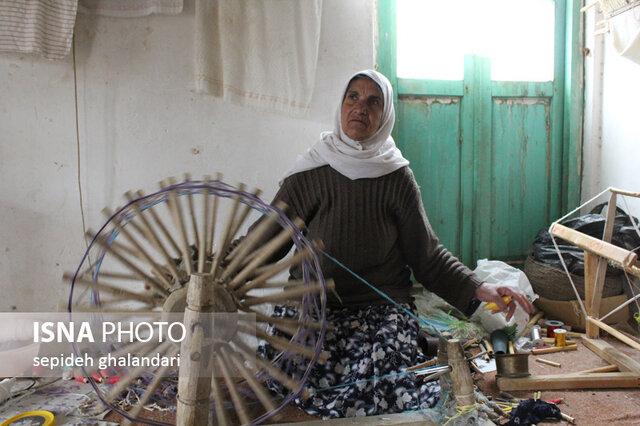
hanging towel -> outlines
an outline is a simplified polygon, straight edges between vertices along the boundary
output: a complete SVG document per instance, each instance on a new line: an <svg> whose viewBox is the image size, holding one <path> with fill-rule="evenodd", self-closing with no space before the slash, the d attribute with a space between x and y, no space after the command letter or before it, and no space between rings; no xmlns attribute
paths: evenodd
<svg viewBox="0 0 640 426"><path fill-rule="evenodd" d="M175 15L181 13L183 8L183 0L80 0L79 11L84 14L91 14L115 17L140 17L155 14Z"/></svg>
<svg viewBox="0 0 640 426"><path fill-rule="evenodd" d="M48 59L62 59L69 53L71 45L77 10L77 0L1 0L0 5L0 51L30 53L40 55Z"/></svg>
<svg viewBox="0 0 640 426"><path fill-rule="evenodd" d="M195 81L196 91L213 95L242 104L301 117L308 112L314 85L320 35L322 0L196 0L195 45Z"/></svg>

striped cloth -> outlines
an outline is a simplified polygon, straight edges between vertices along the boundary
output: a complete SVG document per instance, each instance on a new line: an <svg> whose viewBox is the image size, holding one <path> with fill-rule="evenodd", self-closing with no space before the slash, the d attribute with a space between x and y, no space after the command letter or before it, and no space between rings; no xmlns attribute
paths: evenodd
<svg viewBox="0 0 640 426"><path fill-rule="evenodd" d="M69 52L73 36L73 31L77 10L77 0L0 0L0 51L30 53L37 54L49 59L63 59Z"/></svg>

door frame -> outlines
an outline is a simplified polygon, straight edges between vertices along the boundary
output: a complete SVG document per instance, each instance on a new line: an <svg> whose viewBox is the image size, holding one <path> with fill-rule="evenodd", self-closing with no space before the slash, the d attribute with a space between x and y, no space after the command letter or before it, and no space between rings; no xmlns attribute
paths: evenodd
<svg viewBox="0 0 640 426"><path fill-rule="evenodd" d="M553 103L562 107L555 119L561 121L559 128L554 130L555 136L561 139L561 187L556 190L552 188L552 193L558 192L558 196L551 202L556 202L561 212L565 212L578 206L581 198L584 85L584 62L583 58L584 18L580 11L581 3L577 0L556 0L556 10L564 7L564 23L556 21L556 25L564 24L563 32L558 32L564 40L556 38L556 45L564 45L564 49L556 49L554 56L556 72L554 78L562 80L559 88L554 95ZM376 46L376 68L388 77L394 89L394 103L397 107L399 81L396 74L397 65L396 54L396 0L377 0L377 35L375 40ZM478 170L474 170L474 182L462 183L461 194L463 219L460 228L462 240L460 245L463 251L460 256L469 260L473 259L479 242L474 242L473 227L483 225L473 222L474 212L477 207L473 197L479 180L477 176ZM448 89L462 85L460 81L442 81L443 89ZM437 91L438 87L430 87L429 92ZM464 158L474 154L462 152ZM558 72L559 67L564 67L564 73ZM470 147L463 150L469 151Z"/></svg>

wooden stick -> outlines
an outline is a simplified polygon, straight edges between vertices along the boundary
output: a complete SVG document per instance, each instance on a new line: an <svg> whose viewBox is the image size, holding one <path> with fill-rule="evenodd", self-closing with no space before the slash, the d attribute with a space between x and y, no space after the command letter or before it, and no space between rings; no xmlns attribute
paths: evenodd
<svg viewBox="0 0 640 426"><path fill-rule="evenodd" d="M632 339L631 339L612 327L598 320L591 317L587 317L587 321L595 325L626 344L635 349L640 350L640 344Z"/></svg>
<svg viewBox="0 0 640 426"><path fill-rule="evenodd" d="M256 252L256 256L251 261L229 284L229 288L232 290L236 290L252 272L257 267L266 261L287 242L289 241L294 231L292 228L288 228L281 231L278 235ZM294 220L294 226L298 228L302 227L304 223L303 219L298 218Z"/></svg>
<svg viewBox="0 0 640 426"><path fill-rule="evenodd" d="M237 294L242 295L255 288L259 288L269 279L292 266L302 263L306 259L310 258L312 253L310 249L305 249L297 253L293 256L281 262L265 266L267 267L257 269L258 276L252 280L246 283L236 291Z"/></svg>
<svg viewBox="0 0 640 426"><path fill-rule="evenodd" d="M535 360L540 363L548 365L559 368L561 368L561 364L559 363L548 360L541 358L536 358Z"/></svg>
<svg viewBox="0 0 640 426"><path fill-rule="evenodd" d="M612 244L589 236L585 234L557 223L551 227L551 233L555 236L564 239L581 248L592 253L610 260L626 269L635 264L637 260L637 255L633 252L616 246Z"/></svg>
<svg viewBox="0 0 640 426"><path fill-rule="evenodd" d="M247 203L242 206L242 209L236 220L234 222L230 234L232 240L242 225L245 221L252 209L251 205ZM252 194L253 196L258 197L261 195L262 191L259 189L255 189Z"/></svg>
<svg viewBox="0 0 640 426"><path fill-rule="evenodd" d="M101 269L97 275L101 278L105 278L117 280L139 280L139 277L133 274L122 273L116 272L104 271ZM90 277L94 275L88 271L82 275Z"/></svg>
<svg viewBox="0 0 640 426"><path fill-rule="evenodd" d="M137 240L120 222L119 217L114 217L113 223L117 230L127 239L130 244L134 246L137 251L140 252L146 262L157 275L166 290L170 289L172 285L167 279L164 274L164 272ZM110 209L106 208L102 212L108 217L112 217L113 215Z"/></svg>
<svg viewBox="0 0 640 426"><path fill-rule="evenodd" d="M561 347L537 348L532 349L531 352L534 355L539 355L560 352L569 351L573 351L577 350L577 344L572 344L574 345L569 345Z"/></svg>
<svg viewBox="0 0 640 426"><path fill-rule="evenodd" d="M175 188L168 191L167 196L168 203L167 204L171 214L174 224L178 230L180 249L182 260L188 275L191 275L193 271L191 255L190 254L189 244L187 240L186 231L179 199L178 199ZM165 185L164 182L159 183L163 189L168 186L175 185L175 180L172 178L167 179L168 185Z"/></svg>
<svg viewBox="0 0 640 426"><path fill-rule="evenodd" d="M241 398L233 381L229 372L229 369L223 357L221 356L215 356L216 362L222 373L228 390L237 414L240 420L241 424L246 424L250 423L250 419L248 415L246 407Z"/></svg>
<svg viewBox="0 0 640 426"><path fill-rule="evenodd" d="M146 388L144 393L138 402L129 413L130 416L136 418L155 392L158 387L163 380L166 373L171 367L168 365L164 365L156 372L154 378L150 384ZM177 355L179 349L177 346L171 349L170 349L167 355L168 357L172 357ZM129 425L132 423L127 419L125 419L124 424Z"/></svg>
<svg viewBox="0 0 640 426"><path fill-rule="evenodd" d="M160 282L153 277L147 274L118 252L112 244L111 246L101 237L99 236L95 238L96 242L107 251L124 266L130 270L142 280L149 283L159 295L164 296L168 295L168 293L161 282ZM91 231L87 231L86 235L90 238L94 237Z"/></svg>
<svg viewBox="0 0 640 426"><path fill-rule="evenodd" d="M258 356L256 356L255 351L251 350L246 344L238 339L234 339L233 343L240 351L240 353L245 360L254 365L254 368L260 367L259 368L268 372L271 377L275 379L286 387L292 392L296 392L300 390L301 384L292 379L280 370L269 363L266 362ZM309 392L305 389L303 392L303 398L305 399L309 397Z"/></svg>
<svg viewBox="0 0 640 426"><path fill-rule="evenodd" d="M584 250L584 276L585 298L585 307L587 316L599 316L599 305L596 310L594 314L594 307L592 304L594 298L594 294L596 290L596 282L598 257L592 253ZM592 324L585 320L585 329L587 337L592 338L598 338L598 329Z"/></svg>
<svg viewBox="0 0 640 426"><path fill-rule="evenodd" d="M211 214L209 217L210 221L209 226L209 233L207 236L207 240L206 244L207 248L207 256L212 256L214 252L215 230L218 208L218 196L214 194L213 200L213 204L211 210ZM222 179L222 174L217 172L216 177L216 181L220 182Z"/></svg>
<svg viewBox="0 0 640 426"><path fill-rule="evenodd" d="M80 277L76 277L75 284L88 287L97 290L102 291L117 296L123 296L128 298L134 300L153 305L155 305L156 300L149 295L134 292L118 287L112 285L108 283L96 282L92 280ZM63 279L71 283L73 279L73 274L69 273L63 273Z"/></svg>
<svg viewBox="0 0 640 426"><path fill-rule="evenodd" d="M227 426L229 423L226 417L222 392L218 383L218 379L214 374L211 379L212 397L214 401L216 417L217 421L217 426Z"/></svg>
<svg viewBox="0 0 640 426"><path fill-rule="evenodd" d="M619 369L617 365L609 365L607 366L599 367L580 371L577 373L582 374L601 373L614 372L619 371Z"/></svg>
<svg viewBox="0 0 640 426"><path fill-rule="evenodd" d="M273 411L277 408L268 393L260 383L255 378L253 372L250 373L245 365L237 357L232 351L227 350L223 345L220 349L223 356L227 361L231 361L249 385L258 399L264 407L266 411Z"/></svg>
<svg viewBox="0 0 640 426"><path fill-rule="evenodd" d="M163 257L167 267L176 281L176 282L180 282L179 274L171 256L159 237L146 217L146 211L141 210L134 198L133 194L128 190L124 195L127 200L132 203L130 205L136 214L140 219L147 234L147 237L152 244L156 247Z"/></svg>
<svg viewBox="0 0 640 426"><path fill-rule="evenodd" d="M199 273L203 273L207 256L207 241L209 233L209 193L208 186L210 182L210 176L204 176L204 182L206 187L201 190L202 196L202 209L201 228L198 241L198 267L197 269Z"/></svg>
<svg viewBox="0 0 640 426"><path fill-rule="evenodd" d="M240 195L235 195L233 199L231 210L227 219L227 223L225 227L220 246L219 250L212 263L211 272L214 276L216 279L218 275L218 269L223 257L226 253L228 246L231 241L230 233L239 207L240 199ZM243 183L239 183L239 191L244 191L245 186Z"/></svg>
<svg viewBox="0 0 640 426"><path fill-rule="evenodd" d="M181 251L179 247L171 234L168 230L164 223L154 209L150 208L151 209L147 209L153 220L160 230L162 234L167 240L172 247L174 251L176 257L180 257ZM144 198L145 196L144 192L139 189L136 193L140 198ZM168 197L167 200L168 203Z"/></svg>
<svg viewBox="0 0 640 426"><path fill-rule="evenodd" d="M618 373L600 373L586 374L574 373L550 375L537 375L521 378L511 378L501 377L496 380L498 387L502 390L512 391L523 390L550 390L573 389L627 388L635 388L640 387L640 376L633 373L623 372Z"/></svg>
<svg viewBox="0 0 640 426"><path fill-rule="evenodd" d="M253 249L263 238L265 234L271 230L277 220L278 216L275 212L271 212L257 227L253 229L230 255L229 258L233 260L227 267L222 277L223 280L235 273L242 263L247 253Z"/></svg>
<svg viewBox="0 0 640 426"><path fill-rule="evenodd" d="M438 362L437 358L433 358L433 359L427 361L407 368L406 367L405 371L414 371L433 366L437 364Z"/></svg>
<svg viewBox="0 0 640 426"><path fill-rule="evenodd" d="M192 192L188 189L187 194L188 207L191 220L192 230L193 235L196 246L200 240L199 236L197 223ZM184 176L185 182L191 182L191 176L189 173L185 173Z"/></svg>
<svg viewBox="0 0 640 426"><path fill-rule="evenodd" d="M321 282L311 285L297 286L294 288L276 293L257 297L246 297L240 304L245 307L268 303L282 302L290 300L297 300L308 294L316 294L321 292L325 289ZM329 290L334 289L336 284L330 279L326 284Z"/></svg>
<svg viewBox="0 0 640 426"><path fill-rule="evenodd" d="M623 195L640 198L640 192L632 192L616 188L610 188L610 191L617 194Z"/></svg>

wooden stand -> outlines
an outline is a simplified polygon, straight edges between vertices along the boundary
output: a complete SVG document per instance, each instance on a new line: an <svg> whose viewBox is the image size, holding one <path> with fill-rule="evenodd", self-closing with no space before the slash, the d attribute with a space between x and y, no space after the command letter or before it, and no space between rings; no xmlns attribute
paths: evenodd
<svg viewBox="0 0 640 426"><path fill-rule="evenodd" d="M554 375L540 375L517 379L501 378L496 381L500 390L539 390L562 389L618 388L640 388L640 363L627 356L599 338L600 328L636 350L640 350L640 344L597 318L599 315L606 270L609 263L624 270L628 274L640 277L640 271L635 253L610 244L615 219L617 194L640 197L640 193L636 193L610 188L610 197L602 241L556 223L549 229L552 235L570 242L584 250L584 258L585 308L587 315L585 322L586 337L581 339L584 345L597 355L611 364L621 372L584 372Z"/></svg>
<svg viewBox="0 0 640 426"><path fill-rule="evenodd" d="M451 367L452 390L458 407L475 405L474 386L470 371L459 339L451 339L447 341L447 351L448 363Z"/></svg>
<svg viewBox="0 0 640 426"><path fill-rule="evenodd" d="M201 314L212 312L213 308L213 276L208 274L193 273L190 279L187 295L187 305L184 316L184 325L189 332L181 344L181 365L179 371L178 393L177 400L177 425L192 425L206 423L205 419L209 418L210 404L211 378L213 370L211 340L210 322L201 320Z"/></svg>

